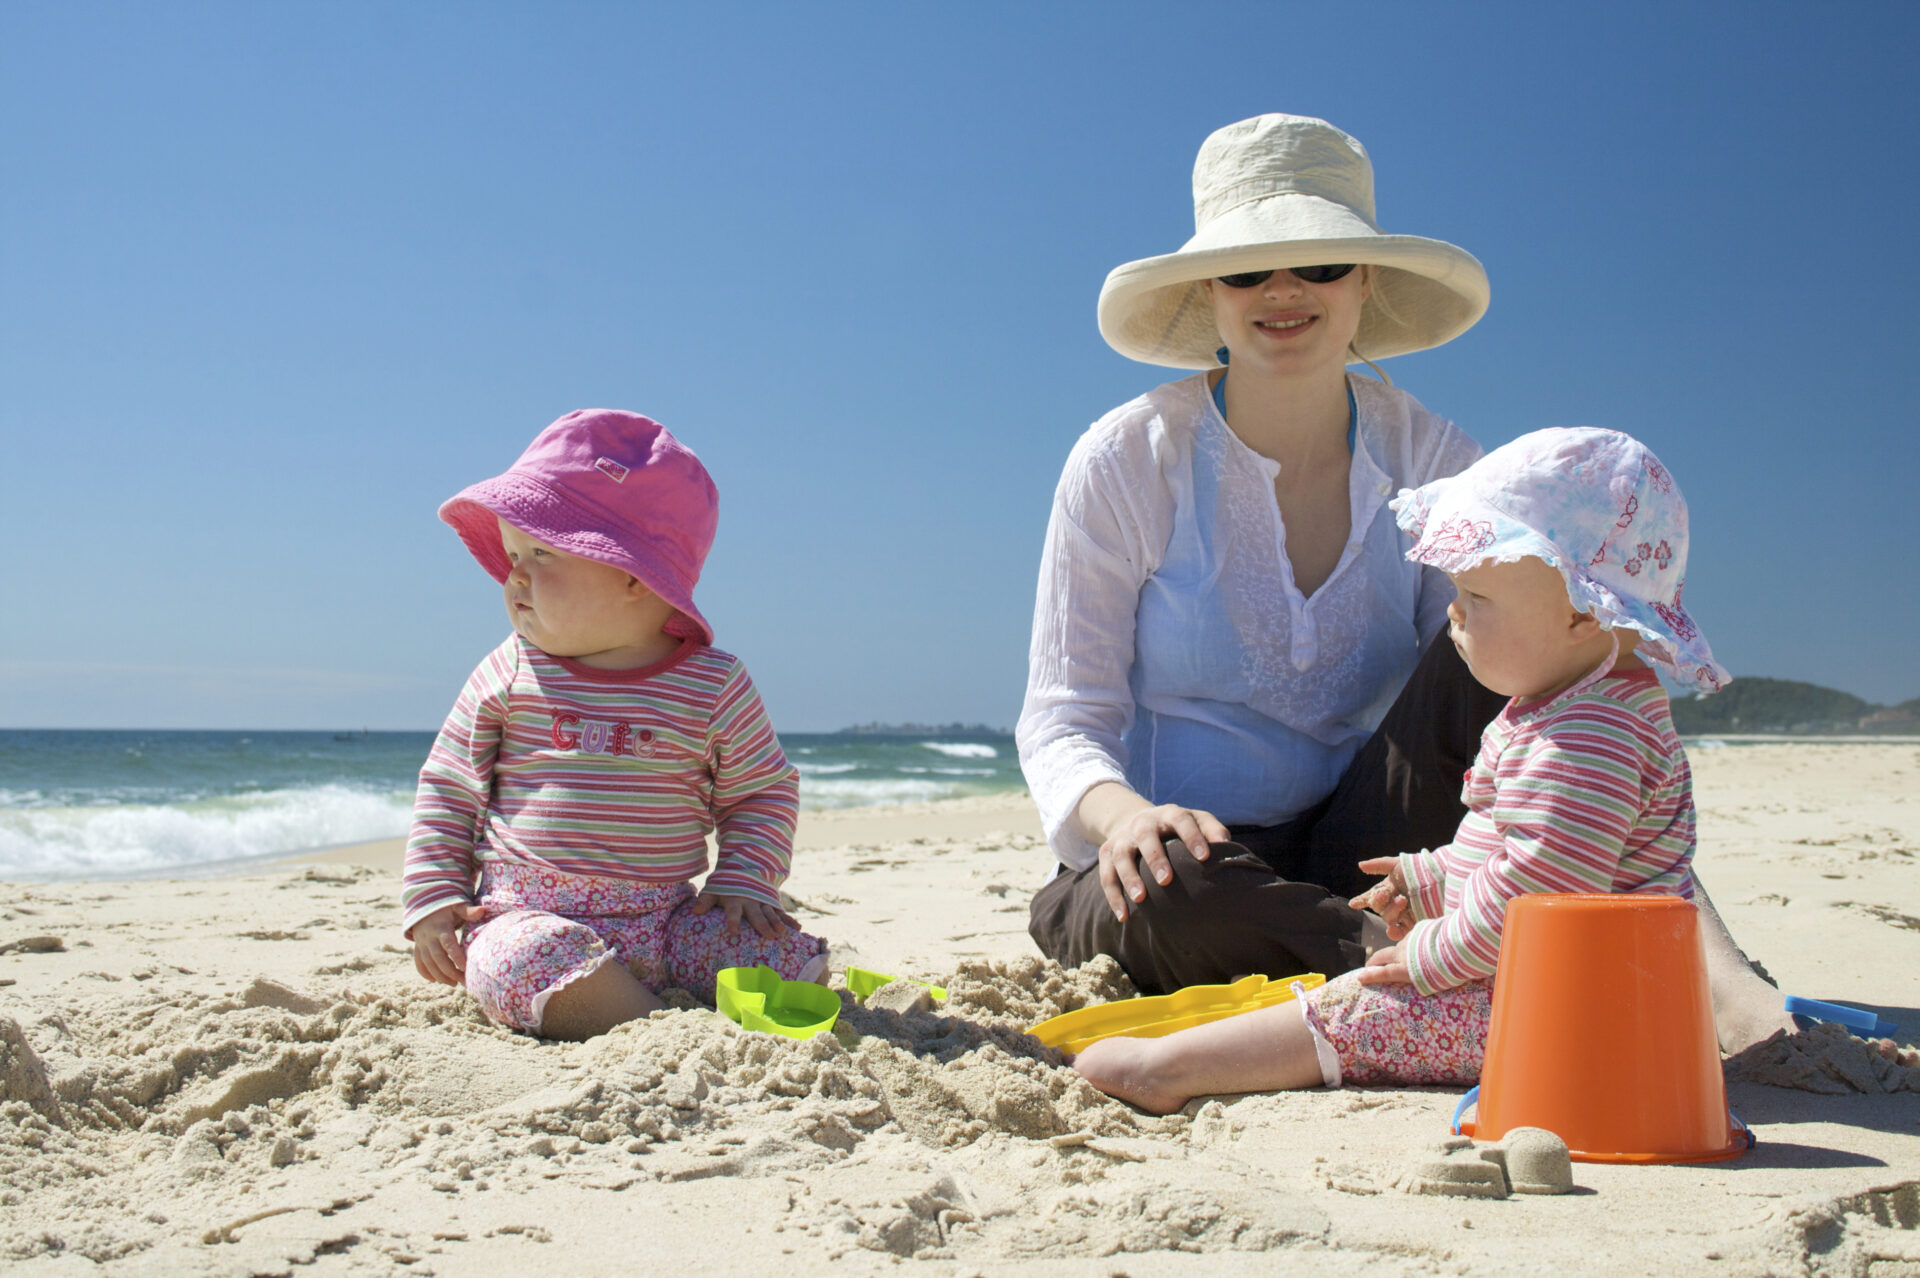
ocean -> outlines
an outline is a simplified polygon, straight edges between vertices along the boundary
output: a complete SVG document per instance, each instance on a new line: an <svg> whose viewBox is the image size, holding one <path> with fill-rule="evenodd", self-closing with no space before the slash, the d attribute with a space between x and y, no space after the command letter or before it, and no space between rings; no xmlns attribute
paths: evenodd
<svg viewBox="0 0 1920 1278"><path fill-rule="evenodd" d="M248 861L405 835L417 772L433 740L433 733L215 732L172 731L0 730L0 879L37 880L217 872ZM861 807L1021 791L1024 787L1011 737L993 732L782 734L787 754L800 770L802 809Z"/></svg>

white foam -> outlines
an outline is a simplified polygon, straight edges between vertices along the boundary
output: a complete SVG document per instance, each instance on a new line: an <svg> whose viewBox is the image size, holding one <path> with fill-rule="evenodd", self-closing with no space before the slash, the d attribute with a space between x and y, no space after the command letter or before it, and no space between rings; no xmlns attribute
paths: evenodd
<svg viewBox="0 0 1920 1278"><path fill-rule="evenodd" d="M826 775L843 773L856 770L861 766L856 763L830 764L819 764L804 762L795 764L798 771L804 776Z"/></svg>
<svg viewBox="0 0 1920 1278"><path fill-rule="evenodd" d="M933 800L974 792L955 782L935 780L874 780L812 781L803 777L801 789L802 808L843 808L869 806L884 806Z"/></svg>
<svg viewBox="0 0 1920 1278"><path fill-rule="evenodd" d="M998 751L994 746L979 743L921 742L922 747L955 758L968 758L989 759L998 757Z"/></svg>
<svg viewBox="0 0 1920 1278"><path fill-rule="evenodd" d="M395 837L405 834L410 820L411 793L381 794L328 785L173 805L113 805L0 810L0 872L45 877L72 877L150 872Z"/></svg>

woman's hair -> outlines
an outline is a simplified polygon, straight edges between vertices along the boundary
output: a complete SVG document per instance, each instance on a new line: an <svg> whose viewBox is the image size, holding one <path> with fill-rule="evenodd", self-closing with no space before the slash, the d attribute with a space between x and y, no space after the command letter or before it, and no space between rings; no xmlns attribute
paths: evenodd
<svg viewBox="0 0 1920 1278"><path fill-rule="evenodd" d="M1372 264L1363 264L1361 268L1366 282L1370 287L1364 307L1374 308L1388 319L1398 323L1400 318L1387 301L1384 294L1378 286L1380 268ZM1392 387L1393 383L1389 375L1350 342L1348 350L1350 355L1367 365L1384 384Z"/></svg>

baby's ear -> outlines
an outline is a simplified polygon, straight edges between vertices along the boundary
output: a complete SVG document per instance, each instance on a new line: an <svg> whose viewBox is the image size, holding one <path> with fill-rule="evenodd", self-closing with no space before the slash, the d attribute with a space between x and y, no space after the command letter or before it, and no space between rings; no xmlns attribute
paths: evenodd
<svg viewBox="0 0 1920 1278"><path fill-rule="evenodd" d="M1588 612L1573 612L1567 636L1576 643L1584 642L1595 637L1603 630L1594 614Z"/></svg>

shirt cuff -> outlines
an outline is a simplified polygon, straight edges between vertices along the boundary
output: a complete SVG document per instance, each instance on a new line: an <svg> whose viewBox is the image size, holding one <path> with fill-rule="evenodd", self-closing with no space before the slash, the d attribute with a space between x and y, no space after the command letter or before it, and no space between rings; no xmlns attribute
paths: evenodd
<svg viewBox="0 0 1920 1278"><path fill-rule="evenodd" d="M1111 781L1130 788L1123 772L1103 755L1077 760L1069 773L1047 784L1044 797L1036 787L1033 792L1050 848L1059 862L1075 870L1088 869L1097 863L1099 845L1089 840L1080 829L1076 815L1079 802L1096 785Z"/></svg>
<svg viewBox="0 0 1920 1278"><path fill-rule="evenodd" d="M782 908L778 885L735 868L715 868L708 877L701 891L710 894L721 894L749 898L776 909Z"/></svg>
<svg viewBox="0 0 1920 1278"><path fill-rule="evenodd" d="M1436 919L1444 913L1446 873L1437 853L1430 851L1400 854L1400 864L1408 889L1409 905L1416 920Z"/></svg>
<svg viewBox="0 0 1920 1278"><path fill-rule="evenodd" d="M1399 945L1400 957L1408 969L1411 981L1417 991L1425 996L1438 992L1433 983L1431 965L1422 955L1421 951L1430 943L1432 931L1437 925L1433 920L1423 920L1416 923Z"/></svg>
<svg viewBox="0 0 1920 1278"><path fill-rule="evenodd" d="M421 888L421 894L405 906L402 921L403 939L411 939L412 931L418 923L427 917L451 905L473 903L473 896L452 885L433 885Z"/></svg>

